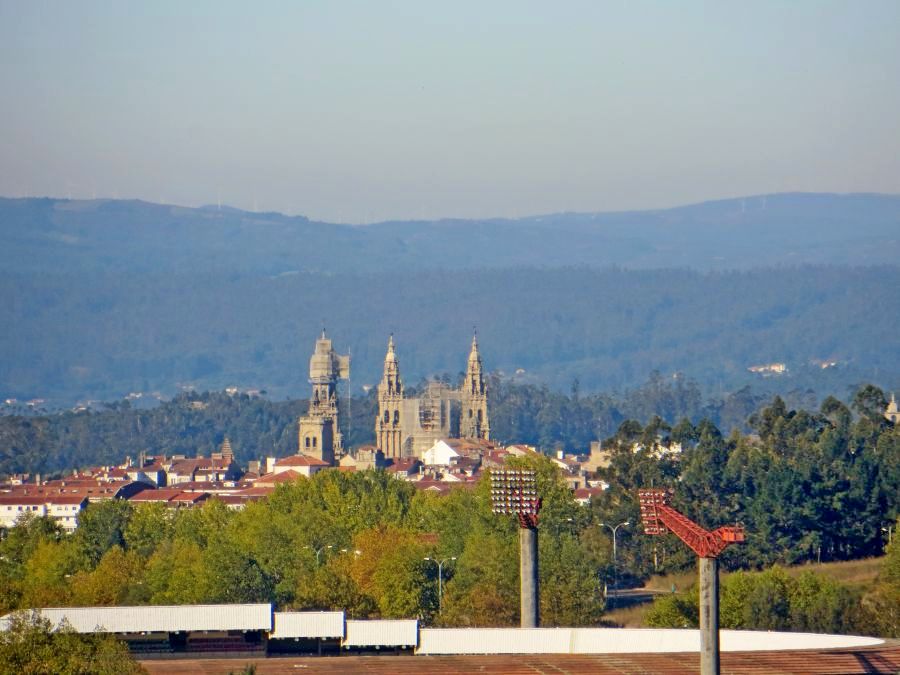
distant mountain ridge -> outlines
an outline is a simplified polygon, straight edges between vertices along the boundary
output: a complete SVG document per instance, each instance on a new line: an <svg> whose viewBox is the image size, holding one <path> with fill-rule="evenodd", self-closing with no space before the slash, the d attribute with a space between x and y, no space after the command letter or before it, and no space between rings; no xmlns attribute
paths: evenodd
<svg viewBox="0 0 900 675"><path fill-rule="evenodd" d="M187 208L129 201L0 200L0 398L46 398L57 402L117 398L129 392L176 392L178 384L217 389L230 385L268 389L275 396L306 396L308 354L324 322L340 346L353 352L355 387L379 381L387 334L396 333L405 377L413 384L421 377L444 373L452 379L464 364L473 324L478 326L488 367L526 381L566 390L577 380L584 391L606 391L643 384L652 370L695 378L707 393L752 384L780 390L809 387L838 395L862 380L900 389L900 342L896 339L900 312L900 196L793 194L725 200L663 210L597 214L562 213L525 218L338 225L281 215L215 207ZM788 374L764 379L747 368L785 362Z"/></svg>
<svg viewBox="0 0 900 675"><path fill-rule="evenodd" d="M164 272L188 269L274 275L292 271L361 273L394 270L578 266L647 269L672 267L717 270L805 264L876 265L900 261L900 195L789 193L712 201L667 209L602 213L558 213L514 219L449 219L433 221L390 221L368 225L340 225L273 213L254 213L228 207L207 206L192 208L122 200L0 199L0 265L9 272Z"/></svg>

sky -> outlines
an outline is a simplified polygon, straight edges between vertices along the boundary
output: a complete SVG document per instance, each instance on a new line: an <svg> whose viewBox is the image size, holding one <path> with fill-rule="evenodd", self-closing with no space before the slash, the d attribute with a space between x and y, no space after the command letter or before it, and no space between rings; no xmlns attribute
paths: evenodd
<svg viewBox="0 0 900 675"><path fill-rule="evenodd" d="M717 198L790 191L900 192L900 1L883 1L547 2L543 1L355 2L96 1L0 1L0 196L131 198L194 206L219 202L248 210L277 211L337 222L531 215L552 212L660 208Z"/></svg>

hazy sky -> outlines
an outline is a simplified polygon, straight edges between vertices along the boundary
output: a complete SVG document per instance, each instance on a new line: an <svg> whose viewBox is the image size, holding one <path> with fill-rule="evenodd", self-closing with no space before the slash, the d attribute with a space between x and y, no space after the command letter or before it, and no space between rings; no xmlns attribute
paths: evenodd
<svg viewBox="0 0 900 675"><path fill-rule="evenodd" d="M793 190L900 192L900 5L898 1L799 2L522 2L385 2L53 2L0 0L0 196L132 197L190 205L221 202L347 222L418 217L520 215L563 210L587 211L668 206L718 197Z"/></svg>

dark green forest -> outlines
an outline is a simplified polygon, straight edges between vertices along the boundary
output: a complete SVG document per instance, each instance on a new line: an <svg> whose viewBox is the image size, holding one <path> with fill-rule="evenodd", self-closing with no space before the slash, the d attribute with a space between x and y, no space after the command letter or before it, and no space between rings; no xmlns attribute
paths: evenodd
<svg viewBox="0 0 900 675"><path fill-rule="evenodd" d="M576 379L584 393L639 387L655 369L669 377L677 373L697 381L705 395L722 395L748 384L776 394L806 388L847 396L858 382L871 381L890 389L900 382L896 318L900 313L900 267L850 268L819 267L707 273L678 270L633 271L578 268L405 273L394 269L375 276L299 274L274 278L238 275L0 275L0 324L9 328L0 332L0 398L44 398L51 407L68 407L80 399L114 400L132 392L175 394L181 384L201 389L262 388L278 399L307 396L308 358L324 324L339 351L353 358L351 388L355 396L380 379L388 334L394 333L403 378L412 384L423 377L458 374L464 367L473 328L477 327L486 368L516 381L568 392ZM768 378L747 371L750 366L784 361L789 372Z"/></svg>
<svg viewBox="0 0 900 675"><path fill-rule="evenodd" d="M39 472L46 476L63 470L100 464L116 464L143 451L153 454L209 455L228 435L239 462L296 453L296 419L308 409L306 400L273 401L264 396L230 395L223 392L185 393L152 408L136 408L128 401L111 402L91 411L42 413L26 408L23 413L0 416L0 473ZM722 397L703 398L698 383L684 378L667 378L655 372L642 386L616 394L583 394L577 381L566 394L541 385L521 384L492 374L488 382L493 437L501 442L530 444L547 451L586 452L592 441L611 437L626 419L645 421L658 417L673 425L684 417L696 424L705 418L728 432L734 429L749 431L748 418L771 398L765 392L746 387ZM375 389L366 396L354 397L341 423L350 448L373 443L377 403ZM810 390L794 390L784 397L793 407L813 409L818 405L816 394ZM418 387L409 385L406 392L412 396Z"/></svg>
<svg viewBox="0 0 900 675"><path fill-rule="evenodd" d="M55 410L88 400L116 400L133 391L170 397L189 384L198 390L264 389L277 399L306 396L307 363L315 338L324 324L341 352L353 355L352 394L378 381L388 333L394 332L403 375L408 382L461 371L473 328L479 329L487 368L517 380L568 392L576 378L583 392L612 392L640 386L655 369L667 376L679 373L698 382L705 396L722 396L747 384L774 394L809 388L845 396L864 380L891 389L900 387L900 345L895 336L899 314L900 197L887 195L784 194L733 199L655 211L588 214L563 213L517 219L392 222L361 226L338 225L272 213L249 213L231 209L193 209L130 201L0 200L0 400L42 398ZM769 379L746 371L748 366L784 362L789 372Z"/></svg>
<svg viewBox="0 0 900 675"><path fill-rule="evenodd" d="M215 498L201 508L172 511L162 506L113 501L88 505L73 536L63 537L53 521L30 518L13 528L0 544L0 609L35 606L269 601L293 609L345 609L351 617L420 617L429 624L469 626L514 625L518 619L517 526L513 519L491 515L489 481L442 495L423 492L380 471L351 473L328 471L279 487L271 496L235 513ZM746 527L747 542L729 548L721 559L724 570L764 569L771 565L850 559L883 554L887 528L896 524L900 499L900 432L881 416L884 392L867 385L856 392L849 406L828 397L816 411L790 409L779 397L751 417L752 434L723 435L713 423L682 420L671 426L656 418L645 424L626 419L606 444L612 453L612 466L599 472L610 487L586 508L576 503L556 467L547 457L511 458L509 466L534 468L543 502L539 526L542 624L547 625L595 625L604 619L603 584L632 584L653 574L691 569L696 559L674 536L648 537L640 532L636 488L650 485L673 488L675 506L706 528L737 522ZM864 593L808 575L782 584L777 572L735 578L729 591L750 614L725 615L739 627L766 629L767 616L780 628L897 635L900 628L889 609L899 593L896 543L885 559L879 583ZM653 621L691 621L691 600L682 594L657 610ZM445 569L443 614L438 614L436 568L428 559L457 558ZM653 442L681 442L682 455L659 460L650 452ZM631 522L619 532L617 560L612 561L610 535L599 523ZM783 598L784 611L756 612L768 598Z"/></svg>

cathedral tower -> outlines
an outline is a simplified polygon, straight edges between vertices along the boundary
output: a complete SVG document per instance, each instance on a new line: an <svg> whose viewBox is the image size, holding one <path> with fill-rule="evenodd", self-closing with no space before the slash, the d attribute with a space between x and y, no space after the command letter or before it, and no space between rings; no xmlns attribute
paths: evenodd
<svg viewBox="0 0 900 675"><path fill-rule="evenodd" d="M466 375L460 390L461 411L460 418L460 438L473 438L490 439L490 428L487 403L487 389L484 381L482 359L478 353L477 335L473 336L471 352L468 359Z"/></svg>
<svg viewBox="0 0 900 675"><path fill-rule="evenodd" d="M378 414L375 427L376 445L384 454L385 458L398 458L402 456L402 441L403 437L401 419L401 409L403 405L403 395L402 384L399 371L399 363L394 350L393 336L391 334L384 363L384 371L382 380L378 387Z"/></svg>
<svg viewBox="0 0 900 675"><path fill-rule="evenodd" d="M300 418L298 438L299 446L298 453L314 457L333 464L336 456L343 452L342 437L340 432L337 387L338 379L349 379L350 357L337 354L323 329L321 337L316 341L315 351L310 359L310 376L309 381L312 386L308 415Z"/></svg>

